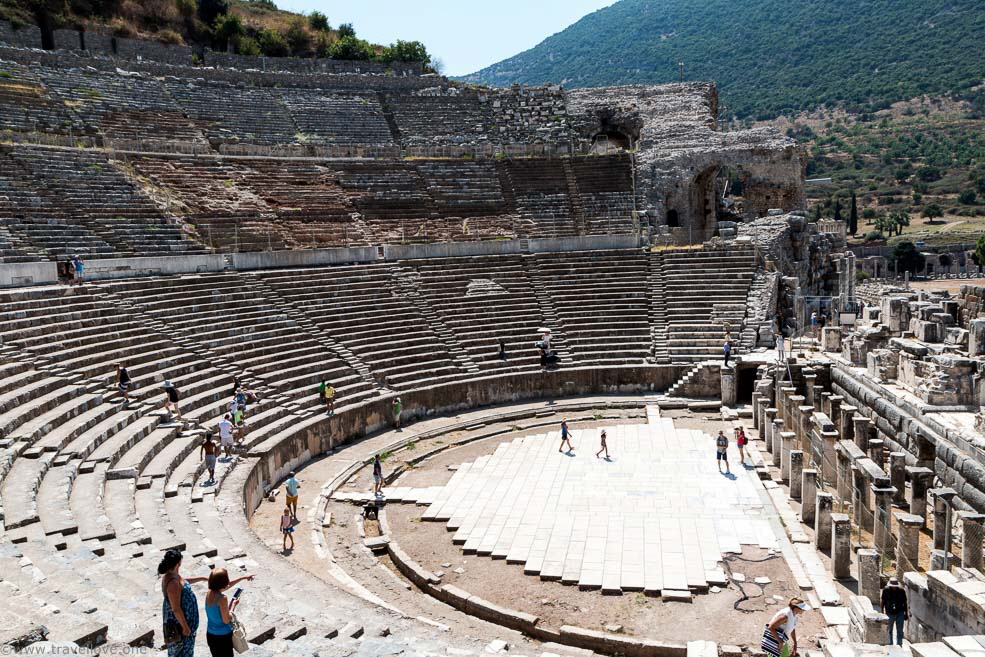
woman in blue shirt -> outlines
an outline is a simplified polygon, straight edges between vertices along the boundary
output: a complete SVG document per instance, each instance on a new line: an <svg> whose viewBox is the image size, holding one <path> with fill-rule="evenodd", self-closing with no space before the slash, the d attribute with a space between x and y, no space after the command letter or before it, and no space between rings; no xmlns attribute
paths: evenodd
<svg viewBox="0 0 985 657"><path fill-rule="evenodd" d="M230 581L227 571L222 568L215 568L210 574L208 580L209 589L205 601L205 609L208 622L206 639L213 657L233 657L232 631L232 614L239 602L239 597L235 595L231 603L227 599L224 592L241 581L254 579L252 574Z"/></svg>

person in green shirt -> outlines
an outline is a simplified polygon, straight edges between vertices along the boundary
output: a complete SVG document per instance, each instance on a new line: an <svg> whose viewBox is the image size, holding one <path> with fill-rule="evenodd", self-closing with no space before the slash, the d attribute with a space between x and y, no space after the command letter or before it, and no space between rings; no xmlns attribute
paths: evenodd
<svg viewBox="0 0 985 657"><path fill-rule="evenodd" d="M395 397L392 403L392 410L394 418L395 427L398 431L401 427L401 421L402 403L400 397Z"/></svg>

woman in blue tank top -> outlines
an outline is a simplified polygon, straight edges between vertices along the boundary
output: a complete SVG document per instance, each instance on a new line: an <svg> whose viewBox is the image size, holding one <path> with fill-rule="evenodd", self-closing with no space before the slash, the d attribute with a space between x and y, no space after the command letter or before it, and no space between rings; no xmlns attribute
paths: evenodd
<svg viewBox="0 0 985 657"><path fill-rule="evenodd" d="M215 568L211 573L208 579L209 590L205 600L205 609L208 622L206 638L212 657L233 657L232 631L232 614L239 602L239 597L235 595L231 603L223 593L241 581L254 579L252 574L230 581L227 571L222 568Z"/></svg>

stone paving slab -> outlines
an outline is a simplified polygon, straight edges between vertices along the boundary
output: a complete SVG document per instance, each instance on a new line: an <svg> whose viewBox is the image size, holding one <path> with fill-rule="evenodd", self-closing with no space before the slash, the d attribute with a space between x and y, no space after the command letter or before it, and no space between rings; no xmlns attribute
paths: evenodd
<svg viewBox="0 0 985 657"><path fill-rule="evenodd" d="M708 587L707 572L716 570L725 553L740 552L745 544L779 550L774 507L764 504L757 472L737 466L730 478L717 472L714 438L698 430L676 428L672 420L648 412L648 423L606 426L611 460L596 458L599 430L572 429L573 452L559 453L560 433L553 431L502 442L490 454L462 464L444 487L413 488L399 487L386 491L389 500L428 506L422 518L446 523L464 552L500 558L523 565L525 573L547 580L558 580L607 593L700 589ZM373 499L369 493L338 493L336 499L357 502Z"/></svg>

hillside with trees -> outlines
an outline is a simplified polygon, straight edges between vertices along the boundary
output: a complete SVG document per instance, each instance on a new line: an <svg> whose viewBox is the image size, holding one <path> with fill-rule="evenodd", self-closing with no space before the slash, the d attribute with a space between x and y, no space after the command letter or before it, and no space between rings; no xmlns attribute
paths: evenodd
<svg viewBox="0 0 985 657"><path fill-rule="evenodd" d="M121 37L151 39L170 44L204 45L217 50L246 55L313 57L353 60L419 62L429 65L431 60L424 45L418 41L397 41L389 45L371 44L357 36L351 24L341 22L333 24L335 19L317 11L304 15L278 9L273 0L4 0L0 5L0 19L10 22L16 27L29 24L45 25L52 29L66 28L105 31Z"/></svg>
<svg viewBox="0 0 985 657"><path fill-rule="evenodd" d="M953 95L985 106L985 94L981 89L985 68L985 14L980 0L869 0L865 2L819 2L815 0L624 0L588 15L529 50L465 77L466 81L497 85L559 83L569 87L667 83L677 80L682 61L686 80L712 80L718 85L726 115L762 119L795 114L818 107L839 107L851 113L869 113L888 108L891 103L925 95Z"/></svg>

